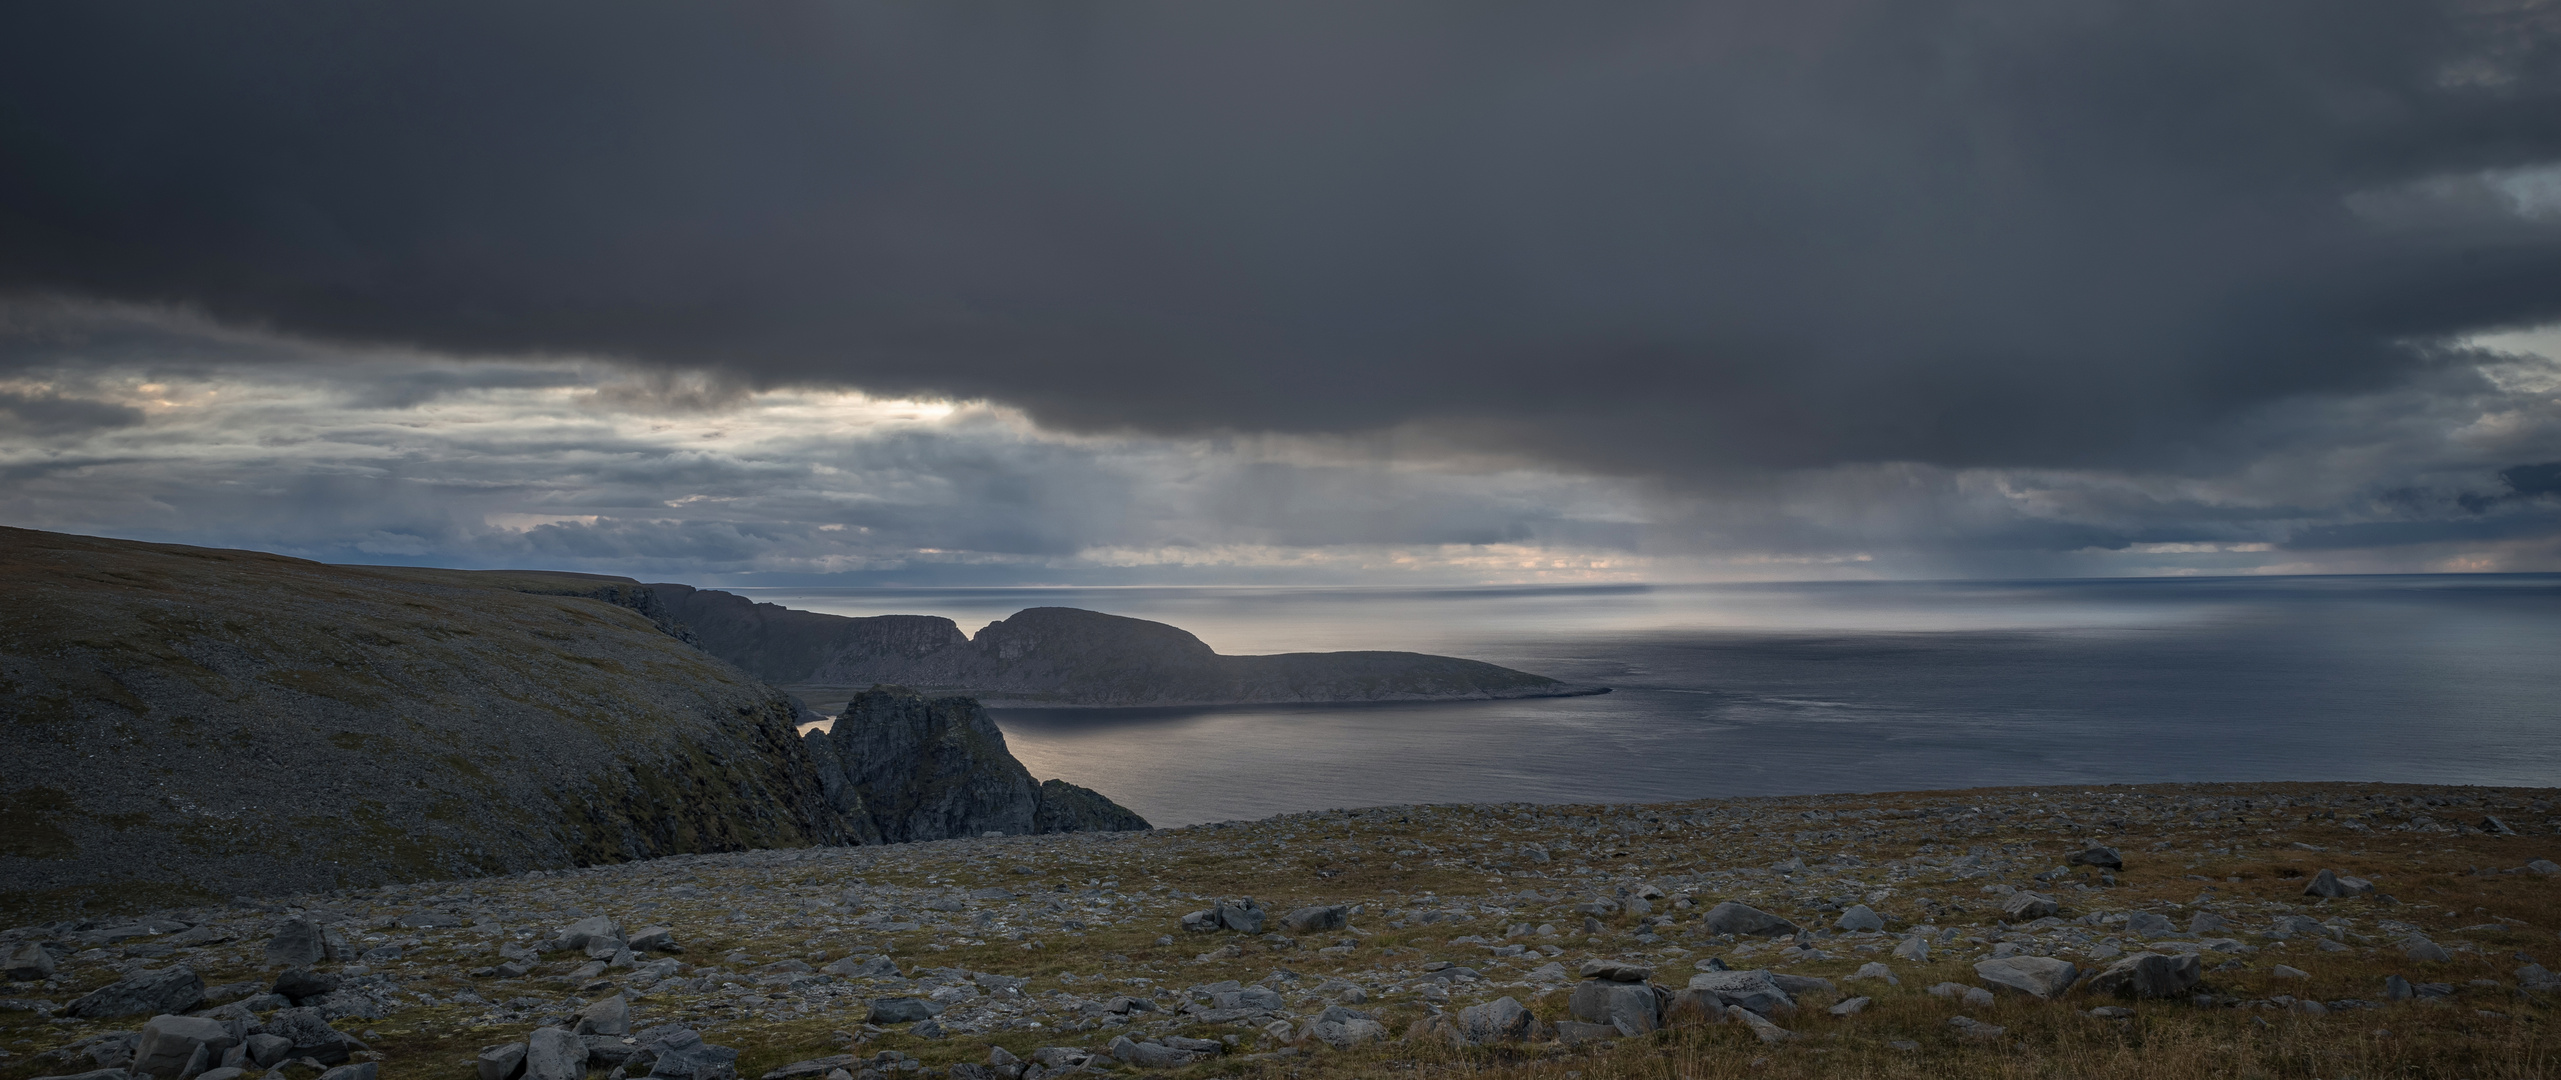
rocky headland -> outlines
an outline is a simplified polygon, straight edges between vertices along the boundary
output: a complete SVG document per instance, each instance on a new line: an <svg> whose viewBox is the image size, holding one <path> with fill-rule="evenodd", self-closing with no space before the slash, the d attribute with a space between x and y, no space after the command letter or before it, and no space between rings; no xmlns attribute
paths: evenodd
<svg viewBox="0 0 2561 1080"><path fill-rule="evenodd" d="M1606 692L1478 661L1392 650L1223 656L1186 631L1161 623L1057 606L1027 609L969 635L947 618L913 615L846 617L782 608L723 592L670 584L633 585L651 590L705 649L824 708L876 683L973 697L998 706L1109 707L1398 702L1561 696Z"/></svg>
<svg viewBox="0 0 2561 1080"><path fill-rule="evenodd" d="M673 856L581 869L178 906L24 926L0 934L12 987L0 1004L0 1077L177 1078L439 1076L524 1080L636 1077L1031 1079L1097 1074L1193 1078L2050 1076L2128 1078L2551 1075L2561 949L2561 816L2553 790L2310 784L1999 789L1601 806L1386 806L1140 832L1032 835Z"/></svg>
<svg viewBox="0 0 2561 1080"><path fill-rule="evenodd" d="M0 785L0 912L23 918L154 904L562 868L681 854L1061 829L1146 827L1096 792L1030 779L976 703L882 688L823 734L799 734L809 715L786 694L699 648L654 591L630 581L579 575L331 566L273 555L0 530L0 728L8 734Z"/></svg>

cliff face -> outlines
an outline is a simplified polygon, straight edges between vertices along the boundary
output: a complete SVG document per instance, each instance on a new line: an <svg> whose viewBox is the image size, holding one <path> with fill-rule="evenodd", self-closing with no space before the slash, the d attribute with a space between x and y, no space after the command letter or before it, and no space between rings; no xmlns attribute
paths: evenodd
<svg viewBox="0 0 2561 1080"><path fill-rule="evenodd" d="M894 843L1001 832L1009 835L1078 831L1125 831L1149 828L1144 820L1093 791L1057 780L1037 784L1006 749L1003 736L977 701L962 697L927 698L903 687L880 686L853 696L831 730L806 735L832 794L842 792L861 804L869 826L882 840Z"/></svg>
<svg viewBox="0 0 2561 1080"><path fill-rule="evenodd" d="M938 742L846 732L860 778L822 770L795 729L800 713L788 696L694 646L661 591L624 579L558 574L329 566L272 555L0 530L0 734L0 916L462 876L610 862L678 853L877 841L883 834L863 793L924 791L945 776L1004 776L1003 793L963 783L938 816L895 803L905 838L947 837L993 813L1018 833L1036 829L1037 791L997 738Z"/></svg>
<svg viewBox="0 0 2561 1080"><path fill-rule="evenodd" d="M948 619L923 616L840 617L756 604L728 593L652 585L673 597L668 608L708 651L818 700L832 687L844 693L878 683L923 687L1015 705L1134 706L1318 702L1376 702L1545 696L1599 691L1472 660L1404 652L1297 653L1260 656L1221 656L1188 632L1165 624L1069 608L1032 608L984 627L973 640Z"/></svg>

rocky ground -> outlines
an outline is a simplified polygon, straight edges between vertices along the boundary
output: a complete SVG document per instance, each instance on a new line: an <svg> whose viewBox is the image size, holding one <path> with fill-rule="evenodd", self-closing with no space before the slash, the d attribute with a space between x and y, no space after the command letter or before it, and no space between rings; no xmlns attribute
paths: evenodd
<svg viewBox="0 0 2561 1080"><path fill-rule="evenodd" d="M2561 959L2561 795L2549 790L2291 784L2012 789L1603 806L1398 806L1162 830L684 856L586 869L94 917L0 934L12 979L0 1004L0 1079L135 1069L162 1076L438 1076L1047 1077L1094 1071L1195 1077L2234 1076L2540 1077L2561 1073L2552 1021Z"/></svg>

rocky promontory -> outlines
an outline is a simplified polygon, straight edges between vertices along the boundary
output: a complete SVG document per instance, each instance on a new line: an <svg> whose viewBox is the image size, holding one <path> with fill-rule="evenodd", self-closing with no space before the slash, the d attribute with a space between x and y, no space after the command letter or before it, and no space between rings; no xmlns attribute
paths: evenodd
<svg viewBox="0 0 2561 1080"><path fill-rule="evenodd" d="M949 724L869 727L864 715L838 722L837 744L860 744L859 775L822 763L798 730L806 715L787 695L697 647L652 591L631 581L579 575L334 566L263 554L0 529L0 725L9 743L0 780L0 911L26 915L559 868L714 851L1145 824L1098 795L1069 787L1046 802L973 702L932 702ZM1002 777L1001 791L935 787L953 771Z"/></svg>
<svg viewBox="0 0 2561 1080"><path fill-rule="evenodd" d="M915 615L848 617L788 609L722 592L661 583L647 586L706 650L812 701L828 703L880 682L975 697L992 705L1060 707L1131 707L1303 703L1367 703L1561 696L1606 692L1478 661L1393 650L1224 656L1187 631L1162 623L1058 606L1026 609L968 636L947 618Z"/></svg>

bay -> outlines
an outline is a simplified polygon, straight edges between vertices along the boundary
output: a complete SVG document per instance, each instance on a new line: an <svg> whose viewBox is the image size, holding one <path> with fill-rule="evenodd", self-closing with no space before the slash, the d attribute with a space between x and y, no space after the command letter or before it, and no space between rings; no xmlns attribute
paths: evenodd
<svg viewBox="0 0 2561 1080"><path fill-rule="evenodd" d="M1615 690L1597 697L1394 705L1121 710L997 710L1010 747L1034 773L1097 788L1160 825L1249 818L1302 809L1418 802L1671 800L1712 796L2175 781L2337 780L2550 786L2561 783L2561 575L2426 575L2385 577L2209 578L2026 582L1898 582L1425 589L1166 588L735 590L772 603L842 614L944 614L971 630L1028 606L1073 606L1174 623L1226 653L1400 648L1470 657Z"/></svg>

